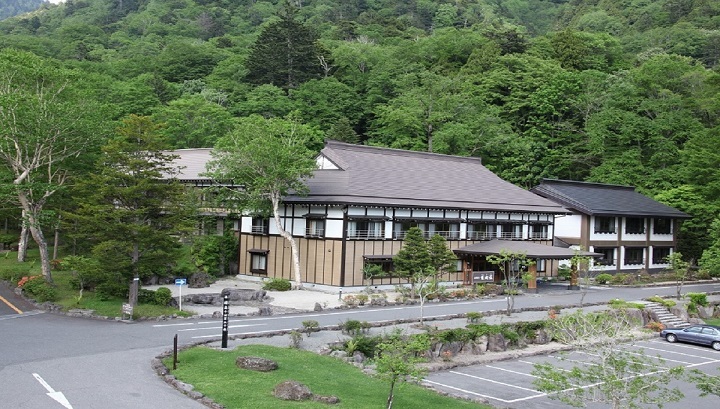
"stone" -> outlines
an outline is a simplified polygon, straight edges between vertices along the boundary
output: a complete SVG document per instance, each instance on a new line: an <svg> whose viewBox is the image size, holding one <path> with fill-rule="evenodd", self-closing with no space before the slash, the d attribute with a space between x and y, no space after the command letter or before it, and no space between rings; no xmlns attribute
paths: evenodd
<svg viewBox="0 0 720 409"><path fill-rule="evenodd" d="M507 343L505 337L501 334L488 334L488 345L487 350L491 352L499 352L507 350Z"/></svg>
<svg viewBox="0 0 720 409"><path fill-rule="evenodd" d="M209 274L202 272L197 272L193 274L188 278L188 288L205 288L209 287L212 280L212 278Z"/></svg>
<svg viewBox="0 0 720 409"><path fill-rule="evenodd" d="M319 302L318 304L317 301L314 306L314 311L317 312L323 311L323 307L322 307Z"/></svg>
<svg viewBox="0 0 720 409"><path fill-rule="evenodd" d="M330 353L330 356L342 359L345 359L347 356L348 355L346 351L342 350L335 350Z"/></svg>
<svg viewBox="0 0 720 409"><path fill-rule="evenodd" d="M547 331L546 330L541 328L536 331L536 333L535 337L533 341L534 344L542 345L547 344L550 342L550 337Z"/></svg>
<svg viewBox="0 0 720 409"><path fill-rule="evenodd" d="M487 339L483 342L479 341L470 342L469 346L469 350L471 354L476 355L481 355L485 353L487 349Z"/></svg>
<svg viewBox="0 0 720 409"><path fill-rule="evenodd" d="M714 308L715 307L711 306L706 307L700 306L698 308L698 314L699 318L704 319L712 318L713 316Z"/></svg>
<svg viewBox="0 0 720 409"><path fill-rule="evenodd" d="M352 356L352 361L355 363L360 364L366 361L366 357L363 353L359 351L355 351Z"/></svg>
<svg viewBox="0 0 720 409"><path fill-rule="evenodd" d="M636 308L627 308L629 309L625 309L625 312L630 319L634 322L639 322L643 326L647 323L646 319L648 318L647 316L643 314L643 311Z"/></svg>
<svg viewBox="0 0 720 409"><path fill-rule="evenodd" d="M197 304L203 304L212 305L217 303L217 297L212 294L191 294L193 295L184 296L183 299L186 302Z"/></svg>
<svg viewBox="0 0 720 409"><path fill-rule="evenodd" d="M285 381L277 385L276 386L273 391L273 395L277 398L284 400L298 401L309 400L313 398L313 394L307 386L299 382L290 380L291 381Z"/></svg>
<svg viewBox="0 0 720 409"><path fill-rule="evenodd" d="M267 372L275 370L278 368L278 364L274 361L265 358L248 356L241 356L236 358L236 364L239 368L262 372Z"/></svg>
<svg viewBox="0 0 720 409"><path fill-rule="evenodd" d="M265 290L244 289L238 288L224 288L220 294L220 298L223 299L225 295L228 295L228 299L230 302L243 301L261 301L265 298L267 294Z"/></svg>
<svg viewBox="0 0 720 409"><path fill-rule="evenodd" d="M272 315L272 309L269 307L260 307L258 310L258 315L263 316L268 316Z"/></svg>
<svg viewBox="0 0 720 409"><path fill-rule="evenodd" d="M690 317L686 309L677 305L670 307L670 312L679 318L685 321L689 321Z"/></svg>
<svg viewBox="0 0 720 409"><path fill-rule="evenodd" d="M321 403L330 404L336 404L340 402L339 398L335 396L327 396L313 395L313 400Z"/></svg>

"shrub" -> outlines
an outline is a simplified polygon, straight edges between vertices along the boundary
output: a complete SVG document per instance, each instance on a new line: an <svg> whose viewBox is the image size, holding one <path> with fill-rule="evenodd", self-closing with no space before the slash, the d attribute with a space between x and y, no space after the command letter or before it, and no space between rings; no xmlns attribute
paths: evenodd
<svg viewBox="0 0 720 409"><path fill-rule="evenodd" d="M564 280L568 280L571 278L572 272L570 266L566 265L567 264L563 264L558 267L558 278Z"/></svg>
<svg viewBox="0 0 720 409"><path fill-rule="evenodd" d="M619 299L615 299L613 300L612 300L608 303L610 307L618 309L627 309L632 308L637 309L641 309L641 310L645 308L645 304L641 303L634 303Z"/></svg>
<svg viewBox="0 0 720 409"><path fill-rule="evenodd" d="M304 330L308 335L308 337L310 333L315 332L319 330L319 322L315 320L306 320L301 322L304 328Z"/></svg>
<svg viewBox="0 0 720 409"><path fill-rule="evenodd" d="M138 303L143 304L155 304L155 291L146 289L139 289L138 294Z"/></svg>
<svg viewBox="0 0 720 409"><path fill-rule="evenodd" d="M597 284L606 284L611 281L613 277L611 274L603 273L595 277L595 280Z"/></svg>
<svg viewBox="0 0 720 409"><path fill-rule="evenodd" d="M644 327L654 332L659 332L666 328L665 327L662 323L654 321L651 321Z"/></svg>
<svg viewBox="0 0 720 409"><path fill-rule="evenodd" d="M708 305L707 294L705 293L687 293L686 296L690 299L691 303L696 304L700 306L706 306Z"/></svg>
<svg viewBox="0 0 720 409"><path fill-rule="evenodd" d="M165 287L160 287L155 291L154 304L161 306L168 306L173 298L171 290Z"/></svg>
<svg viewBox="0 0 720 409"><path fill-rule="evenodd" d="M701 270L697 272L696 277L697 279L702 280L707 280L712 278L712 277L709 271L705 270Z"/></svg>
<svg viewBox="0 0 720 409"><path fill-rule="evenodd" d="M291 331L289 335L290 337L290 348L299 349L302 339L302 335L300 332L296 331Z"/></svg>
<svg viewBox="0 0 720 409"><path fill-rule="evenodd" d="M672 300L661 298L663 297L657 296L653 296L646 299L649 301L654 302L655 302L660 304L667 308L669 308L676 305L676 302Z"/></svg>
<svg viewBox="0 0 720 409"><path fill-rule="evenodd" d="M358 304L362 306L366 304L369 299L368 295L366 294L358 294L356 297Z"/></svg>
<svg viewBox="0 0 720 409"><path fill-rule="evenodd" d="M40 276L34 276L22 285L23 291L25 291L28 296L34 299L38 302L55 301L58 297L56 289L48 283Z"/></svg>
<svg viewBox="0 0 720 409"><path fill-rule="evenodd" d="M98 298L103 301L109 300L113 298L124 298L128 296L129 289L128 285L112 281L107 281L97 285L95 289L95 293Z"/></svg>
<svg viewBox="0 0 720 409"><path fill-rule="evenodd" d="M292 285L290 281L286 279L280 278L272 278L264 283L263 288L264 290L279 291L288 291L292 289Z"/></svg>
<svg viewBox="0 0 720 409"><path fill-rule="evenodd" d="M467 312L466 315L467 321L471 323L477 323L481 320L483 315L481 313L477 312Z"/></svg>
<svg viewBox="0 0 720 409"><path fill-rule="evenodd" d="M346 352L350 355L357 351L363 353L366 357L371 358L375 356L376 348L383 339L379 336L373 336L371 337L363 335L356 335L351 339L346 342Z"/></svg>
<svg viewBox="0 0 720 409"><path fill-rule="evenodd" d="M628 279L629 275L627 274L620 273L615 275L610 279L610 284L617 285L627 284Z"/></svg>

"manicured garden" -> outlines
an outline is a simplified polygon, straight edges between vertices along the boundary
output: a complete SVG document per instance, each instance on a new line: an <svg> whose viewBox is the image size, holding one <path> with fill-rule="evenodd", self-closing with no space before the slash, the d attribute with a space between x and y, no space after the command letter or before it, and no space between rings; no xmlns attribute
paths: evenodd
<svg viewBox="0 0 720 409"><path fill-rule="evenodd" d="M365 374L358 368L339 359L292 348L283 348L261 345L247 345L228 352L201 347L185 350L180 353L178 368L171 373L184 382L194 385L195 389L228 408L255 408L259 409L306 408L378 408L385 407L389 388L386 382ZM403 384L396 387L394 408L488 408L488 406L450 398L413 384ZM271 393L277 384L292 379L307 385L313 393L321 395L334 395L340 399L340 403L332 406L314 401L285 401L275 398ZM278 369L270 372L259 372L240 369L234 364L237 356L256 356L270 359L278 363ZM172 359L166 359L165 365L172 368Z"/></svg>

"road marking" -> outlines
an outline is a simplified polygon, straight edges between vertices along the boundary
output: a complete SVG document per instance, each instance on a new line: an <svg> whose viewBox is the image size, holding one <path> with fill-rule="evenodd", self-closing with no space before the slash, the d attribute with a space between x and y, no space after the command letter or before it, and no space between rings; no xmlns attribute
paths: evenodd
<svg viewBox="0 0 720 409"><path fill-rule="evenodd" d="M213 326L213 327L191 328L179 329L178 332L194 331L209 330L213 330L222 329L222 326ZM266 325L268 324L251 324L249 325L238 325L228 326L228 328L238 328L254 326L259 326Z"/></svg>
<svg viewBox="0 0 720 409"><path fill-rule="evenodd" d="M231 334L227 334L231 337L236 335L257 334L270 333L286 331L290 331L295 330L292 328L285 328L287 329L282 329L262 331L244 332ZM191 337L191 339L214 338L221 338L221 335L205 335L203 336L197 336Z"/></svg>
<svg viewBox="0 0 720 409"><path fill-rule="evenodd" d="M534 378L537 378L537 376L533 375L530 373L526 373L512 370L494 366L488 365L485 366L488 368L490 368L515 374L526 376Z"/></svg>
<svg viewBox="0 0 720 409"><path fill-rule="evenodd" d="M425 379L422 383L427 383L450 389L455 390L460 392L477 396L502 402L507 403L513 403L541 397L547 396L547 394L543 393L521 398L513 399L508 400L500 398L471 391L463 389L440 383L432 381Z"/></svg>
<svg viewBox="0 0 720 409"><path fill-rule="evenodd" d="M72 405L69 402L65 397L62 392L58 392L53 389L38 373L34 373L32 374L39 383L48 391L47 395L67 409L73 409Z"/></svg>
<svg viewBox="0 0 720 409"><path fill-rule="evenodd" d="M36 310L35 311L25 312L21 314L16 314L0 316L0 321L10 319L20 318L30 316L36 315L44 313L44 311Z"/></svg>
<svg viewBox="0 0 720 409"><path fill-rule="evenodd" d="M4 297L0 296L0 301L4 302L4 303L12 309L18 314L23 314L23 311L22 311L7 300Z"/></svg>
<svg viewBox="0 0 720 409"><path fill-rule="evenodd" d="M468 377L480 380L509 387L531 392L537 393L540 391L510 384L490 379L464 373L455 371L447 371L450 373Z"/></svg>

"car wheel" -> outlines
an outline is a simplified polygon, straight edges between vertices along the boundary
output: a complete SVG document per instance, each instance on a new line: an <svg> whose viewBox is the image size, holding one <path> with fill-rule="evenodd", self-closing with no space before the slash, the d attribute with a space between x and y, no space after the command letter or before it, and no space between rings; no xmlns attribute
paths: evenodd
<svg viewBox="0 0 720 409"><path fill-rule="evenodd" d="M671 343L673 343L677 341L677 336L674 334L670 334L666 335L666 340Z"/></svg>
<svg viewBox="0 0 720 409"><path fill-rule="evenodd" d="M720 341L716 341L712 343L712 348L717 351L720 351Z"/></svg>

